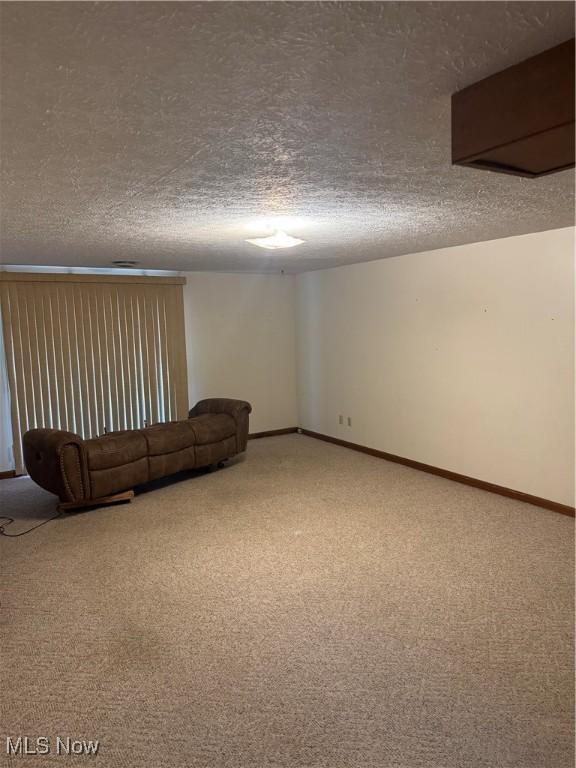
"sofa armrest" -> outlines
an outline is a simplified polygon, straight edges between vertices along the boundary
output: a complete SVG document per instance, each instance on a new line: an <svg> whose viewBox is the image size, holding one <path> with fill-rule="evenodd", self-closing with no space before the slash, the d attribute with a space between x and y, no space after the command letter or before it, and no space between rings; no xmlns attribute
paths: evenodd
<svg viewBox="0 0 576 768"><path fill-rule="evenodd" d="M245 411L249 414L252 410L250 403L242 400L222 398L210 398L199 401L189 412L189 418L209 413L217 414L224 413L230 415L235 419Z"/></svg>
<svg viewBox="0 0 576 768"><path fill-rule="evenodd" d="M57 495L61 501L79 501L90 498L89 481L84 441L79 435L66 431L51 429L32 429L23 435L23 452L26 469L33 480L44 489Z"/></svg>
<svg viewBox="0 0 576 768"><path fill-rule="evenodd" d="M189 412L189 418L207 414L226 414L231 416L236 421L237 453L243 452L246 448L248 435L249 415L252 410L251 404L246 401L234 399L220 398L212 398L199 401Z"/></svg>

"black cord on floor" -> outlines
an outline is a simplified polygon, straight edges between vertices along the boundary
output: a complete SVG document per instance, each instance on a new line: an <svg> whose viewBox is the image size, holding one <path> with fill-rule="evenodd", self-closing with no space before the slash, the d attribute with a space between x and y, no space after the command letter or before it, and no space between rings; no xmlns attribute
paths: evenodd
<svg viewBox="0 0 576 768"><path fill-rule="evenodd" d="M24 531L17 533L12 534L5 532L5 527L14 523L16 519L6 516L0 516L0 519L8 520L8 522L0 526L0 535L8 537L17 537L25 535L63 515L63 512L60 512L52 517Z"/></svg>

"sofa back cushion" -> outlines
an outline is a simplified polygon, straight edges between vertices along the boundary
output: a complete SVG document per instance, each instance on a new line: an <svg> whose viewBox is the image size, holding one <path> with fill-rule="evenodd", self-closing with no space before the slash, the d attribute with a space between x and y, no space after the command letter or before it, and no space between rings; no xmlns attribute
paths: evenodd
<svg viewBox="0 0 576 768"><path fill-rule="evenodd" d="M134 462L147 456L148 450L147 443L140 430L131 430L127 431L110 433L97 438L86 440L84 444L87 456L89 470L101 470L114 468Z"/></svg>
<svg viewBox="0 0 576 768"><path fill-rule="evenodd" d="M173 453L193 446L195 442L195 435L188 420L183 421L175 421L155 424L141 431L147 443L149 456L155 456Z"/></svg>

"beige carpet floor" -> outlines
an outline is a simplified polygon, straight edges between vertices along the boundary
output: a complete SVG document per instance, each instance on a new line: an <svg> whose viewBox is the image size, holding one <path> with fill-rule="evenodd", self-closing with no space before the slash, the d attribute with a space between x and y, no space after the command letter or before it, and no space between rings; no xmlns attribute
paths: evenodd
<svg viewBox="0 0 576 768"><path fill-rule="evenodd" d="M189 475L139 494L133 503L62 517L21 538L2 539L0 763L17 766L98 764L102 768L567 768L574 766L572 721L573 519L298 435L252 441L246 457L213 474ZM2 513L18 517L13 533L53 513L54 499L26 478L1 481ZM5 735L49 736L54 749L56 736L100 740L98 757L5 757Z"/></svg>

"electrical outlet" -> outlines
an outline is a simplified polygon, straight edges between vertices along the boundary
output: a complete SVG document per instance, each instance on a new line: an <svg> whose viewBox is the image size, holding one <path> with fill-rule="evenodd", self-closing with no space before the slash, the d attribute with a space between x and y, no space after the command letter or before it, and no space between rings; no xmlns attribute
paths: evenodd
<svg viewBox="0 0 576 768"><path fill-rule="evenodd" d="M339 415L339 424L342 425L343 425L344 421L343 420L343 415Z"/></svg>
<svg viewBox="0 0 576 768"><path fill-rule="evenodd" d="M347 419L347 424L350 428L352 425L352 420L350 416L348 416Z"/></svg>

